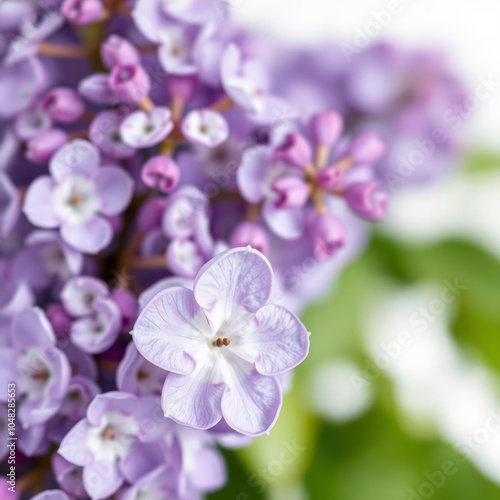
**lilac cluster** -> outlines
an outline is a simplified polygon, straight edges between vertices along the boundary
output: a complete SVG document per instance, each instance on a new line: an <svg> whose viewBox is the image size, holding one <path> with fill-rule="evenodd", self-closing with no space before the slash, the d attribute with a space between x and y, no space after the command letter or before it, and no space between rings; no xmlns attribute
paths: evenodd
<svg viewBox="0 0 500 500"><path fill-rule="evenodd" d="M338 106L320 86L315 101L294 99L287 84L303 76L263 65L262 45L230 20L227 2L215 0L164 1L160 0L5 0L0 3L0 381L1 406L7 401L7 384L17 384L18 462L25 494L45 490L37 498L147 499L195 499L226 484L226 467L218 448L245 446L255 437L269 432L276 421L294 368L308 356L309 333L295 314L330 287L337 273L363 246L370 222L382 219L390 199L380 175L380 165L393 145L386 131L397 126L391 115L377 124L360 116L355 128L345 106ZM325 106L311 113L311 103L324 100ZM415 105L415 115L425 121L425 110ZM384 141L376 134L384 123ZM335 71L334 60L324 65ZM362 74L354 82L363 85Z"/></svg>

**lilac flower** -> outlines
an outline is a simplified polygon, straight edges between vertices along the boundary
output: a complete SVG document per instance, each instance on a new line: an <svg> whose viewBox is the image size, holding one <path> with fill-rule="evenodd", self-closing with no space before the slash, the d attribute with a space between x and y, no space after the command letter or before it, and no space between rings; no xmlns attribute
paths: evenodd
<svg viewBox="0 0 500 500"><path fill-rule="evenodd" d="M25 240L25 247L14 257L12 272L16 279L22 280L37 289L47 287L54 279L63 281L74 275L78 274L81 270L83 265L83 255L65 243L56 232L39 230L31 233Z"/></svg>
<svg viewBox="0 0 500 500"><path fill-rule="evenodd" d="M252 203L263 203L262 216L273 232L281 238L292 239L302 236L313 219L308 214L312 205L319 216L326 212L328 199L335 196L345 197L348 205L355 213L370 220L379 220L384 215L388 200L388 194L378 187L374 165L379 161L386 151L385 144L373 133L365 132L344 143L339 141L343 127L343 119L335 112L322 112L312 116L309 124L311 140L296 132L289 132L283 137L282 131L275 132L269 145L259 146L250 150L243 155L241 166L237 173L238 185L245 199ZM360 185L369 186L370 194L366 193L363 201L358 189ZM334 238L339 244L344 238Z"/></svg>
<svg viewBox="0 0 500 500"><path fill-rule="evenodd" d="M142 312L134 328L133 339L140 353L151 362L171 373L167 376L162 395L162 405L165 415L182 424L201 429L213 427L223 417L232 428L247 435L258 435L267 432L275 422L281 405L281 390L274 376L294 367L304 359L308 350L308 332L296 317L284 309L268 303L272 287L272 272L268 261L255 250L238 248L222 253L203 267L196 277L194 290L178 287L168 288L151 300Z"/></svg>
<svg viewBox="0 0 500 500"><path fill-rule="evenodd" d="M61 149L51 160L49 167L51 176L40 176L29 187L23 207L24 212L30 221L39 227L50 228L60 227L61 235L65 242L83 252L96 253L108 245L112 237L112 228L110 222L103 216L111 216L121 213L128 204L132 195L133 183L129 176L122 169L113 166L99 167L100 159L98 151L91 143L81 140L75 140Z"/></svg>
<svg viewBox="0 0 500 500"><path fill-rule="evenodd" d="M24 140L36 136L41 132L50 128L52 122L48 115L38 106L35 106L20 113L15 120L14 127L16 134L19 138Z"/></svg>
<svg viewBox="0 0 500 500"><path fill-rule="evenodd" d="M67 358L60 350L55 347L55 337L49 322L43 312L39 308L25 309L16 315L10 333L10 347L0 347L0 377L4 388L1 394L1 400L6 401L7 384L16 381L18 386L18 395L22 401L18 410L18 417L22 427L26 429L43 424L59 411L68 388L70 373L70 368Z"/></svg>
<svg viewBox="0 0 500 500"><path fill-rule="evenodd" d="M81 276L67 282L61 293L61 298L66 309L70 314L77 318L71 325L70 336L73 343L86 353L94 354L102 352L112 346L121 330L122 320L120 309L117 305L109 296L109 291L104 283L94 278Z"/></svg>
<svg viewBox="0 0 500 500"><path fill-rule="evenodd" d="M140 355L133 343L130 343L127 347L126 352L117 370L116 378L117 376L116 384L119 390L137 395L138 396L150 394L160 394L167 374L164 370L152 364Z"/></svg>
<svg viewBox="0 0 500 500"><path fill-rule="evenodd" d="M160 107L156 107L150 114L143 111L135 111L125 118L121 125L120 130L123 141L130 146L136 148L146 148L157 144L164 140L170 133L173 129L173 123L171 119L171 113L168 108Z"/></svg>
<svg viewBox="0 0 500 500"><path fill-rule="evenodd" d="M137 152L134 148L128 145L123 142L120 133L120 127L122 120L120 116L117 112L109 111L104 111L96 115L89 128L89 136L93 144L97 146L102 153L110 157L119 159L132 157Z"/></svg>
<svg viewBox="0 0 500 500"><path fill-rule="evenodd" d="M228 138L229 132L228 126L226 121L222 115L216 112L208 110L199 110L191 111L184 119L182 125L182 130L187 139L192 143L211 148L213 148L223 143Z"/></svg>
<svg viewBox="0 0 500 500"><path fill-rule="evenodd" d="M46 76L44 68L38 59L34 58L29 58L3 68L0 72L0 118L9 118L27 109L33 102L46 85Z"/></svg>
<svg viewBox="0 0 500 500"><path fill-rule="evenodd" d="M96 397L88 408L86 417L74 426L61 443L58 453L70 463L83 467L83 484L86 491L92 499L102 499L114 494L124 482L124 476L121 468L124 461L140 451L138 445L141 434L141 421L140 416L142 408L138 403L138 399L133 395L121 392L110 392Z"/></svg>

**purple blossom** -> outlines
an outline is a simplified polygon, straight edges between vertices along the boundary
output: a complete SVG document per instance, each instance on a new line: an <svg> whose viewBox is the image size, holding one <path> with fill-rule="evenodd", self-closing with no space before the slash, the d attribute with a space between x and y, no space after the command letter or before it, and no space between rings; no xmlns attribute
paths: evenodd
<svg viewBox="0 0 500 500"><path fill-rule="evenodd" d="M47 228L60 228L62 238L70 245L83 252L95 253L107 246L112 239L112 226L105 216L112 216L121 213L128 204L132 195L133 184L128 174L118 167L110 166L100 167L100 157L97 149L91 143L81 140L75 140L59 150L50 162L49 168L51 175L38 177L29 187L23 207L24 212L30 221L37 226Z"/></svg>
<svg viewBox="0 0 500 500"><path fill-rule="evenodd" d="M258 435L269 431L276 419L281 405L281 390L274 375L293 368L306 357L309 343L307 331L296 317L284 309L268 303L272 287L272 272L268 261L259 253L248 248L231 250L221 254L203 267L196 277L193 291L179 287L168 288L151 300L142 312L134 328L133 337L136 347L146 359L169 372L162 392L162 405L165 415L182 424L201 429L213 427L223 417L232 428L249 435Z"/></svg>

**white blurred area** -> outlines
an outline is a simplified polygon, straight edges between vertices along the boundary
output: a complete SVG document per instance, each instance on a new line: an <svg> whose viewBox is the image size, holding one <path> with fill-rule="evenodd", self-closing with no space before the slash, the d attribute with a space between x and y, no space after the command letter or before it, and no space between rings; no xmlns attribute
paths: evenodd
<svg viewBox="0 0 500 500"><path fill-rule="evenodd" d="M445 177L426 187L409 188L395 194L391 199L390 208L382 225L383 230L393 237L412 243L423 244L454 237L465 238L478 244L500 259L500 171L491 171L473 175L458 174Z"/></svg>
<svg viewBox="0 0 500 500"><path fill-rule="evenodd" d="M364 30L365 26L374 19L373 13L388 9L392 2L396 1L398 5L393 16L377 37L371 40L391 40L415 47L440 47L449 53L451 63L463 76L467 84L473 89L479 77L493 75L500 82L500 58L497 51L500 46L500 2L496 0L481 0L461 2L454 0L245 0L226 0L232 8L233 15L247 26L253 29L291 42L313 44L329 39L336 39L352 43L358 29ZM472 144L500 152L499 132L500 128L500 86L496 93L466 121L466 135Z"/></svg>
<svg viewBox="0 0 500 500"><path fill-rule="evenodd" d="M455 464L459 467L464 456L486 475L500 484L500 394L495 385L494 375L481 364L464 358L451 338L448 329L448 315L453 311L452 307L445 308L423 327L415 328L411 319L420 308L429 306L441 297L441 288L434 285L421 285L413 288L391 290L374 304L370 314L366 315L365 330L367 348L374 360L381 359L379 354L387 352L387 345L393 345L393 354L384 364L383 371L393 382L398 405L402 411L402 423L410 433L422 433L435 432L450 443L457 451ZM396 349L402 331L411 334L412 341Z"/></svg>
<svg viewBox="0 0 500 500"><path fill-rule="evenodd" d="M372 393L370 384L363 383L363 375L360 369L354 364L348 361L334 361L323 364L316 369L310 382L309 391L310 403L315 412L327 420L340 423L352 420L364 414L372 402Z"/></svg>

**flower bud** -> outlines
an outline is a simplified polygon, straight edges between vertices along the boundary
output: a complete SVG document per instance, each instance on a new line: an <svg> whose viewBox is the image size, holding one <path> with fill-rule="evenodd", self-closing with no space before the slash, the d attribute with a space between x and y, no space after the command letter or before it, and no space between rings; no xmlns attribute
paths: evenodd
<svg viewBox="0 0 500 500"><path fill-rule="evenodd" d="M244 221L236 227L232 234L230 242L232 247L243 247L250 246L267 256L269 253L269 241L267 233L261 225L257 223L249 221Z"/></svg>
<svg viewBox="0 0 500 500"><path fill-rule="evenodd" d="M110 69L116 66L136 65L140 65L140 56L136 48L126 39L118 35L113 34L108 37L101 47L101 58L105 65Z"/></svg>
<svg viewBox="0 0 500 500"><path fill-rule="evenodd" d="M68 137L64 131L57 129L48 129L31 138L26 144L27 149L25 154L27 159L33 162L40 163L47 163L54 154L64 145L68 142Z"/></svg>
<svg viewBox="0 0 500 500"><path fill-rule="evenodd" d="M278 194L278 198L275 202L275 206L278 208L301 208L306 204L309 197L310 188L301 178L293 176L280 177L272 183L271 188L274 192Z"/></svg>
<svg viewBox="0 0 500 500"><path fill-rule="evenodd" d="M141 65L120 65L113 68L109 76L109 85L112 91L125 101L137 102L148 96L150 89L150 78Z"/></svg>
<svg viewBox="0 0 500 500"><path fill-rule="evenodd" d="M141 177L145 185L165 193L172 191L176 187L180 177L180 170L177 164L168 156L155 156L147 161L143 167Z"/></svg>
<svg viewBox="0 0 500 500"><path fill-rule="evenodd" d="M310 124L310 130L313 143L317 146L323 146L332 147L337 143L343 131L344 121L341 115L333 111L326 111L315 114L311 119Z"/></svg>
<svg viewBox="0 0 500 500"><path fill-rule="evenodd" d="M340 169L334 165L321 169L318 173L317 178L318 182L322 188L329 191L334 190L338 188L342 185L342 173Z"/></svg>
<svg viewBox="0 0 500 500"><path fill-rule="evenodd" d="M326 260L330 258L344 245L345 239L345 233L342 226L336 217L328 213L316 215L312 222L310 229L315 256L320 260Z"/></svg>
<svg viewBox="0 0 500 500"><path fill-rule="evenodd" d="M382 190L377 182L361 182L348 185L345 194L345 198L351 210L359 216L368 220L377 221L381 219L385 214L387 207L389 198L388 193Z"/></svg>
<svg viewBox="0 0 500 500"><path fill-rule="evenodd" d="M354 138L350 145L348 154L352 159L354 164L361 165L369 165L374 164L382 158L387 149L386 144L375 134L371 132L364 132Z"/></svg>
<svg viewBox="0 0 500 500"><path fill-rule="evenodd" d="M284 141L275 151L275 157L281 160L288 165L298 167L302 167L310 163L312 159L312 153L311 148L307 140L299 134L295 133L291 133L286 136Z"/></svg>
<svg viewBox="0 0 500 500"><path fill-rule="evenodd" d="M81 118L85 111L85 105L81 97L74 90L67 88L59 87L52 90L42 99L41 106L42 110L53 120L57 122L70 123L76 121Z"/></svg>
<svg viewBox="0 0 500 500"><path fill-rule="evenodd" d="M104 13L104 8L102 0L65 0L62 5L60 12L67 20L75 24L83 25L92 23L101 19Z"/></svg>

